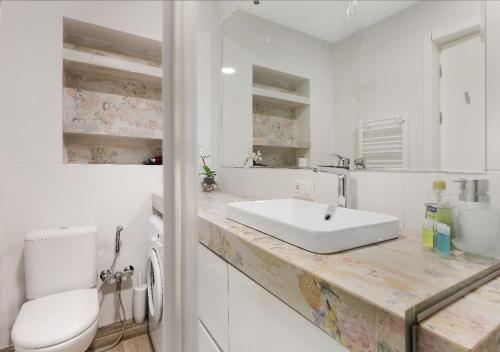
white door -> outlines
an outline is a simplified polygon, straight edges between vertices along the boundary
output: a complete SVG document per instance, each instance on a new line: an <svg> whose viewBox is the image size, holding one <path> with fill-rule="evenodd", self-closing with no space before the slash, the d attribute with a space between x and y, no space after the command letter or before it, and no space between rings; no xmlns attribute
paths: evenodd
<svg viewBox="0 0 500 352"><path fill-rule="evenodd" d="M231 352L302 352L306 351L317 352L349 352L346 348L280 300L233 267L229 265L229 343Z"/></svg>
<svg viewBox="0 0 500 352"><path fill-rule="evenodd" d="M485 171L485 69L484 44L478 32L477 34L451 42L442 46L440 58L441 64L441 78L440 101L442 117L441 130L441 167L443 171Z"/></svg>

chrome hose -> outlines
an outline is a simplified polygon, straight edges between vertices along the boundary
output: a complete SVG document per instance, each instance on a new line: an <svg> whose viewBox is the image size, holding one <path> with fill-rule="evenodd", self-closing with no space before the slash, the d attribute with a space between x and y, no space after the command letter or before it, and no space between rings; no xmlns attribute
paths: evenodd
<svg viewBox="0 0 500 352"><path fill-rule="evenodd" d="M121 295L121 281L120 281L116 283L116 291L115 291L118 297L120 305L122 312L123 319L121 320L122 324L122 330L120 335L116 341L111 345L102 349L98 350L98 352L102 352L107 351L117 346L120 342L124 334L126 323L126 316L124 307Z"/></svg>

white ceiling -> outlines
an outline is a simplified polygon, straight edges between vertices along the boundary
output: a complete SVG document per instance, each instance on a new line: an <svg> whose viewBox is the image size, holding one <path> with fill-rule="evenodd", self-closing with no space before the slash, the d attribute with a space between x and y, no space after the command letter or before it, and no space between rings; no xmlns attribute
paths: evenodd
<svg viewBox="0 0 500 352"><path fill-rule="evenodd" d="M241 10L308 34L315 37L334 43L363 28L371 25L413 4L417 1L391 1L379 0L373 1L357 0L353 16L347 21L346 12L350 1L294 1L272 0L261 0L259 5L254 5L252 1L241 1L238 7Z"/></svg>

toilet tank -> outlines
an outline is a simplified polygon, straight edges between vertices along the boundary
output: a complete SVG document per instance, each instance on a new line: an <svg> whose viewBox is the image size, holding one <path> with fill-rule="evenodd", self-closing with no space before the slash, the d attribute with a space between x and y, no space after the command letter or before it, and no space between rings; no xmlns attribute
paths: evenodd
<svg viewBox="0 0 500 352"><path fill-rule="evenodd" d="M71 290L96 287L97 281L97 226L74 226L51 229L41 230L28 233L25 237L24 259L25 269L26 299L34 299L55 293Z"/></svg>

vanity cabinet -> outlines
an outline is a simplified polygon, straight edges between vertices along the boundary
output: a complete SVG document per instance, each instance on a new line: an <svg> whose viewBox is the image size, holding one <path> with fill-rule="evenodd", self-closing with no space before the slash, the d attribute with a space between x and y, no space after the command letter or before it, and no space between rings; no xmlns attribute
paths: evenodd
<svg viewBox="0 0 500 352"><path fill-rule="evenodd" d="M287 305L235 268L228 264L204 246L199 243L199 307L200 327L199 352L240 352L273 351L301 352L305 351L326 352L348 352L346 348L322 331Z"/></svg>
<svg viewBox="0 0 500 352"><path fill-rule="evenodd" d="M198 343L199 345L198 352L221 352L220 348L217 345L206 329L201 322L200 320L198 323Z"/></svg>
<svg viewBox="0 0 500 352"><path fill-rule="evenodd" d="M223 352L229 352L228 341L229 332L228 321L228 264L222 259L209 250L204 246L198 243L198 286L199 318L202 324L207 330L207 332ZM199 343L200 345L199 352L210 351L212 350L208 347L201 344L208 344L207 339L200 339Z"/></svg>
<svg viewBox="0 0 500 352"><path fill-rule="evenodd" d="M229 343L232 352L276 351L299 352L307 351L324 352L347 352L348 350L291 308L245 275L233 267L229 265Z"/></svg>

